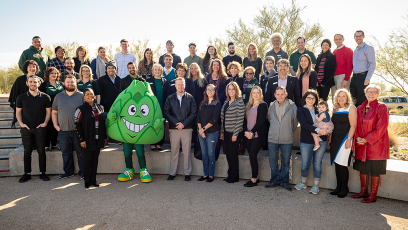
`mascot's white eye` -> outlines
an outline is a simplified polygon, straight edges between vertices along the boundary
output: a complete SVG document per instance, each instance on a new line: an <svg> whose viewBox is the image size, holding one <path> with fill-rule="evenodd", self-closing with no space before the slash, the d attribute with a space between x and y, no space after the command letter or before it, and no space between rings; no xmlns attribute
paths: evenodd
<svg viewBox="0 0 408 230"><path fill-rule="evenodd" d="M145 104L143 104L140 109L140 111L143 116L147 116L149 113L149 107Z"/></svg>
<svg viewBox="0 0 408 230"><path fill-rule="evenodd" d="M136 106L134 105L130 105L128 109L128 113L130 116L134 116L136 112Z"/></svg>

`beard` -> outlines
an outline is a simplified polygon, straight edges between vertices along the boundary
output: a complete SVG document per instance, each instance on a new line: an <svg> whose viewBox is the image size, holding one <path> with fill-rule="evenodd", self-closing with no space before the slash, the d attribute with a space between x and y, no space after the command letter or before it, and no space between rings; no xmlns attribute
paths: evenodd
<svg viewBox="0 0 408 230"><path fill-rule="evenodd" d="M73 70L73 67L66 67L65 66L66 70L71 71Z"/></svg>
<svg viewBox="0 0 408 230"><path fill-rule="evenodd" d="M76 91L77 88L75 84L74 86L68 87L70 86L65 86L65 90L69 92L73 92Z"/></svg>
<svg viewBox="0 0 408 230"><path fill-rule="evenodd" d="M128 73L130 73L130 75L135 75L136 73L136 71L132 71Z"/></svg>
<svg viewBox="0 0 408 230"><path fill-rule="evenodd" d="M233 55L234 53L235 55L235 51L229 51L229 54Z"/></svg>

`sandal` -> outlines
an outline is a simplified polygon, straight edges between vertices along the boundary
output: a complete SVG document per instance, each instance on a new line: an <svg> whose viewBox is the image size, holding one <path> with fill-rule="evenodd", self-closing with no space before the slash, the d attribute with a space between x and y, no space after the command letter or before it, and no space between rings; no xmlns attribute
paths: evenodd
<svg viewBox="0 0 408 230"><path fill-rule="evenodd" d="M317 151L320 147L320 145L315 145L313 149L313 151Z"/></svg>
<svg viewBox="0 0 408 230"><path fill-rule="evenodd" d="M56 150L57 151L61 150L59 147L55 146L54 146L50 149L52 150Z"/></svg>
<svg viewBox="0 0 408 230"><path fill-rule="evenodd" d="M51 150L48 146L47 148L46 146L45 151L51 151Z"/></svg>
<svg viewBox="0 0 408 230"><path fill-rule="evenodd" d="M152 152L153 151L157 150L156 146L153 145L152 144L151 147ZM153 146L155 147L153 148L152 146Z"/></svg>
<svg viewBox="0 0 408 230"><path fill-rule="evenodd" d="M156 149L159 151L162 151L162 147L161 146L157 147L156 145Z"/></svg>

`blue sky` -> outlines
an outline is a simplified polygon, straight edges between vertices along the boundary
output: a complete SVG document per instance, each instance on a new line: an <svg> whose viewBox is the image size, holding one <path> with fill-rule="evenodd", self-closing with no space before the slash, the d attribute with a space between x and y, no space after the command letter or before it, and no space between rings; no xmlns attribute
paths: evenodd
<svg viewBox="0 0 408 230"><path fill-rule="evenodd" d="M0 38L1 45L0 52L0 67L8 66L17 62L22 51L30 46L32 36L37 35L42 36L43 44L47 44L63 41L76 41L83 45L88 45L93 52L99 45L113 44L117 46L121 38L126 38L131 41L149 39L152 47L162 44L163 48L166 40L172 39L175 44L175 52L183 58L188 55L188 43L194 41L198 46L199 53L205 50L209 38L223 36L230 25L236 23L240 18L245 22L250 23L260 7L273 3L276 6L289 5L291 1L285 0L266 1L262 0L249 1L245 0L225 1L216 0L198 1L177 0L169 1L160 0L114 1L101 0L97 1L57 1L2 1L0 9L0 23L3 34ZM303 18L308 19L312 22L320 22L325 31L325 36L331 39L336 32L345 34L345 44L354 49L356 45L353 38L354 31L358 29L364 30L368 41L373 41L372 35L384 42L391 30L408 24L402 17L408 12L408 1L395 0L383 1L359 1L353 0L331 1L309 0L307 1L298 1L298 4L308 7L303 12Z"/></svg>

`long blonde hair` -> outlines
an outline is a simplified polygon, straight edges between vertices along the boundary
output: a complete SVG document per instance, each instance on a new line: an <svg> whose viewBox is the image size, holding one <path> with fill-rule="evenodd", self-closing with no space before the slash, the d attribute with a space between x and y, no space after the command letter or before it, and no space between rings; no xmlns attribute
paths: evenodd
<svg viewBox="0 0 408 230"><path fill-rule="evenodd" d="M191 73L191 66L193 66L193 65L197 68L198 72L197 75L198 79L197 80L199 87L203 87L204 85L204 77L198 64L194 62L190 65L190 69L188 77L189 79L193 80L193 77Z"/></svg>
<svg viewBox="0 0 408 230"><path fill-rule="evenodd" d="M339 94L339 93L344 92L347 96L347 101L345 105L345 108L347 108L351 105L353 105L353 103L352 98L350 93L347 89L343 88L339 89L335 92L335 93L333 101L333 113L336 113L340 108L340 106L337 99Z"/></svg>
<svg viewBox="0 0 408 230"><path fill-rule="evenodd" d="M249 60L250 61L253 61L257 59L258 57L258 49L255 43L251 43L248 45L247 52L247 56ZM251 57L249 50L249 48L252 46L255 50L254 59L252 60Z"/></svg>
<svg viewBox="0 0 408 230"><path fill-rule="evenodd" d="M252 94L253 96L253 92L255 89L259 90L260 94L260 103L261 103L265 102L263 100L263 96L261 87L257 86L254 86L251 91L248 103L247 104L245 110L246 111L250 109L251 109L254 104L254 100Z"/></svg>

